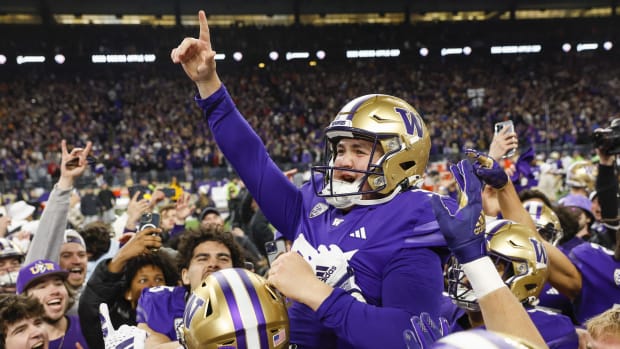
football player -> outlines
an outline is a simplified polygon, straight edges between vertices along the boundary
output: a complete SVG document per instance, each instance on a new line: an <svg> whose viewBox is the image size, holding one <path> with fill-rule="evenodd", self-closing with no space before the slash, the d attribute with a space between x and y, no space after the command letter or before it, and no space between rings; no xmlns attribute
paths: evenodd
<svg viewBox="0 0 620 349"><path fill-rule="evenodd" d="M149 335L145 345L150 348L160 344L170 344L172 348L178 347L178 342L182 337L181 328L186 301L191 291L197 288L205 277L221 269L244 266L239 246L234 242L232 234L223 231L221 226L212 225L194 230L188 230L180 236L178 251L178 264L184 286L171 287L167 286L161 286L144 289L138 301L136 320L138 324L138 328L146 331Z"/></svg>
<svg viewBox="0 0 620 349"><path fill-rule="evenodd" d="M269 272L269 282L294 302L289 309L291 328L291 344L306 348L403 348L402 329L406 327L412 315L426 312L438 317L443 286L442 265L446 245L430 205L432 193L415 188L422 182L429 155L430 135L419 113L402 99L386 95L367 95L356 98L346 104L326 129L325 136L326 153L323 165L312 168L311 181L300 188L291 183L269 156L261 139L250 127L235 105L218 76L205 12L199 11L200 38L186 38L171 53L172 62L179 63L198 89L196 101L201 108L219 147L239 175L267 218L286 239L293 241L292 251L283 254L275 260ZM456 207L456 201L450 200L446 205Z"/></svg>

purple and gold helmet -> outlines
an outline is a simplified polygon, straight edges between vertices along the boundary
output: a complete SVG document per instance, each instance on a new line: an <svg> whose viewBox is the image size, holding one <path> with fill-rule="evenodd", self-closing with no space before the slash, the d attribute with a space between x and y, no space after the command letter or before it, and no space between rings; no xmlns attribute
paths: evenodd
<svg viewBox="0 0 620 349"><path fill-rule="evenodd" d="M589 192L593 191L594 189L597 173L598 175L598 170L597 166L593 164L589 161L581 160L583 161L577 161L570 165L567 170L566 175L566 184L572 187L585 188Z"/></svg>
<svg viewBox="0 0 620 349"><path fill-rule="evenodd" d="M519 301L528 304L535 304L540 293L548 277L548 256L542 243L531 229L524 225L508 220L498 220L486 225L486 236L488 255L494 263L504 282ZM448 294L454 303L462 308L474 311L480 310L477 298L467 279L461 265L452 257L448 267Z"/></svg>
<svg viewBox="0 0 620 349"><path fill-rule="evenodd" d="M230 268L218 271L205 278L199 287L195 288L186 305L183 321L184 344L186 348L193 349L234 349L277 349L288 348L290 333L288 315L283 297L268 285L265 279L245 269L237 268Z"/></svg>
<svg viewBox="0 0 620 349"><path fill-rule="evenodd" d="M548 242L555 246L563 238L563 231L559 218L551 208L539 201L534 200L530 200L523 203L524 208L528 211L534 222L540 235Z"/></svg>
<svg viewBox="0 0 620 349"><path fill-rule="evenodd" d="M359 97L349 102L341 109L325 131L326 143L323 165L312 167L312 182L317 195L327 198L348 197L354 197L351 204L374 204L374 200L362 199L361 194L376 193L391 200L392 195L422 182L429 157L431 144L429 133L424 122L416 109L402 99L387 95L373 94ZM372 153L367 168L361 171L348 168L335 168L334 163L337 152L337 143L344 138L365 139L373 144ZM362 180L350 189L340 192L334 189L334 171L350 171L364 174ZM380 148L384 154L376 163L372 162L373 154ZM323 181L318 180L314 174L322 174ZM362 189L366 182L369 189Z"/></svg>

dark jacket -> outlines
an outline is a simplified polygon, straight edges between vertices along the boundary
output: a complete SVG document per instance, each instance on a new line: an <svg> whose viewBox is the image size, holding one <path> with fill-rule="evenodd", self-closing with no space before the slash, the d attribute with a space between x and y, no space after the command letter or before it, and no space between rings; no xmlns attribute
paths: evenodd
<svg viewBox="0 0 620 349"><path fill-rule="evenodd" d="M102 332L100 324L99 309L100 303L106 303L109 309L110 317L113 326L116 330L123 324L132 325L136 325L136 312L131 308L131 304L124 299L124 286L123 273L111 273L108 269L108 265L110 258L99 263L90 278L80 298L78 311L83 334L86 339L90 349L105 349Z"/></svg>

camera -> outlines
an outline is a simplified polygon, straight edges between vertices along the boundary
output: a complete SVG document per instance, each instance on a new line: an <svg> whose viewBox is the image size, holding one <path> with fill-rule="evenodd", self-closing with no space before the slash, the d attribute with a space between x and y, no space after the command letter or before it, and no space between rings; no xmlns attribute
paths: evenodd
<svg viewBox="0 0 620 349"><path fill-rule="evenodd" d="M620 118L615 118L617 119L612 120L610 127L603 129L596 130L593 134L592 137L595 147L601 149L605 154L610 155L620 154Z"/></svg>

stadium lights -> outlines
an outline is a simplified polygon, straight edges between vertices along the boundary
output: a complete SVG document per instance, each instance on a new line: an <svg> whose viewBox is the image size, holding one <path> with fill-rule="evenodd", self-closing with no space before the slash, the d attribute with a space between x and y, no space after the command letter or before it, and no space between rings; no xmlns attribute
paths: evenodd
<svg viewBox="0 0 620 349"><path fill-rule="evenodd" d="M309 52L287 52L285 56L287 61L289 60L296 59L305 59L309 58L310 55Z"/></svg>
<svg viewBox="0 0 620 349"><path fill-rule="evenodd" d="M279 57L279 53L276 51L272 51L269 53L269 57L272 61L276 61Z"/></svg>
<svg viewBox="0 0 620 349"><path fill-rule="evenodd" d="M611 50L613 47L613 43L610 41L605 41L603 44L603 48L607 51Z"/></svg>
<svg viewBox="0 0 620 349"><path fill-rule="evenodd" d="M562 46L562 50L566 53L570 52L570 51L572 48L572 46L568 43L564 43Z"/></svg>
<svg viewBox="0 0 620 349"><path fill-rule="evenodd" d="M594 50L598 49L598 44L596 43L578 43L577 46L576 51L579 52L590 50Z"/></svg>
<svg viewBox="0 0 620 349"><path fill-rule="evenodd" d="M65 56L61 54L56 54L54 57L55 62L58 64L63 64L66 60Z"/></svg>
<svg viewBox="0 0 620 349"><path fill-rule="evenodd" d="M215 60L225 60L226 56L226 54L220 53L216 53L215 58Z"/></svg>
<svg viewBox="0 0 620 349"><path fill-rule="evenodd" d="M0 55L0 65L2 65L6 64L7 60L7 57L5 55L1 54Z"/></svg>
<svg viewBox="0 0 620 349"><path fill-rule="evenodd" d="M156 55L152 54L112 54L102 55L98 54L91 56L91 62L94 63L153 63L156 59Z"/></svg>
<svg viewBox="0 0 620 349"><path fill-rule="evenodd" d="M531 53L540 53L542 49L542 45L505 45L503 46L493 46L489 49L491 54L510 54Z"/></svg>
<svg viewBox="0 0 620 349"><path fill-rule="evenodd" d="M428 48L424 47L423 47L419 49L419 52L420 56L424 57L428 56L429 52Z"/></svg>
<svg viewBox="0 0 620 349"><path fill-rule="evenodd" d="M387 57L396 57L400 56L400 49L378 49L374 50L346 50L346 58L366 58Z"/></svg>
<svg viewBox="0 0 620 349"><path fill-rule="evenodd" d="M243 54L240 52L238 51L233 53L233 59L238 62L242 60L243 58Z"/></svg>
<svg viewBox="0 0 620 349"><path fill-rule="evenodd" d="M461 55L461 54L465 55L469 55L473 52L472 51L471 47L467 46L466 46L462 48L442 48L441 51L441 56L454 55Z"/></svg>
<svg viewBox="0 0 620 349"><path fill-rule="evenodd" d="M17 64L19 65L27 63L44 63L46 59L45 60L45 56L23 56L19 55L16 59Z"/></svg>
<svg viewBox="0 0 620 349"><path fill-rule="evenodd" d="M320 60L321 60L325 59L326 55L326 52L323 50L318 50L316 53L316 57Z"/></svg>

